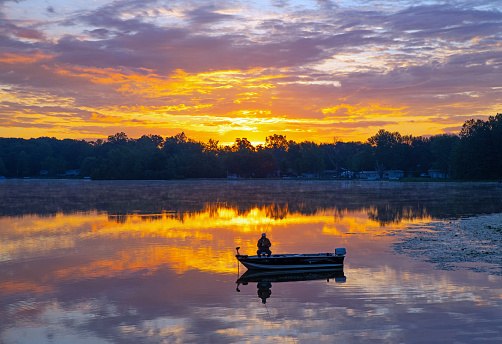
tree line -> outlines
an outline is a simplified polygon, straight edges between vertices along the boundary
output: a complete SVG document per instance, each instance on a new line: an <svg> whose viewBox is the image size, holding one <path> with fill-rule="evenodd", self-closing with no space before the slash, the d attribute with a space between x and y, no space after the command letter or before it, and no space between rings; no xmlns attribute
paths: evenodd
<svg viewBox="0 0 502 344"><path fill-rule="evenodd" d="M365 142L337 142L317 144L311 141L295 142L282 135L275 134L266 138L265 144L254 146L245 138L237 138L232 146L223 146L211 139L206 143L194 140L181 133L167 138L157 135L145 135L137 139L132 139L122 132L109 136L107 140L89 141L43 137L29 139L13 138L0 138L0 177L17 178L41 176L52 177L67 175L69 170L78 170L78 177L89 177L93 179L166 179L197 178L224 178L230 176L244 178L263 178L308 176L325 177L352 177L349 172L395 170L403 170L406 177L418 177L433 169L453 178L464 179L502 179L502 113L490 117L485 121L472 119L465 122L459 135L443 134L429 137L406 135L381 129Z"/></svg>

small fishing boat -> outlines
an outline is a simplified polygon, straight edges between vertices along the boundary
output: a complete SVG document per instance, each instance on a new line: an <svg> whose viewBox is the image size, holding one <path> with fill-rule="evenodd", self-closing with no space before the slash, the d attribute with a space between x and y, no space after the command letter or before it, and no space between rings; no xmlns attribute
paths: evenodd
<svg viewBox="0 0 502 344"><path fill-rule="evenodd" d="M256 255L252 256L238 254L240 247L236 247L237 253L236 258L241 263L249 270L282 270L286 269L333 268L339 268L343 267L343 263L346 252L345 248L336 248L334 253L295 254L275 254L268 256L260 256Z"/></svg>

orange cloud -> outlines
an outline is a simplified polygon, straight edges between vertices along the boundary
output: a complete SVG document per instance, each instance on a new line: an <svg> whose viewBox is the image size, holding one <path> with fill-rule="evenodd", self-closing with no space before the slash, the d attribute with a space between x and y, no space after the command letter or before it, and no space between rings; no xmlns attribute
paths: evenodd
<svg viewBox="0 0 502 344"><path fill-rule="evenodd" d="M123 122L123 119L116 116L110 116L94 113L92 113L92 115L91 119L103 122L115 123L119 123Z"/></svg>
<svg viewBox="0 0 502 344"><path fill-rule="evenodd" d="M43 60L47 60L53 58L53 56L39 52L35 52L34 54L26 55L10 53L0 53L0 63L6 63L13 64L17 63L24 64L29 64L37 62Z"/></svg>
<svg viewBox="0 0 502 344"><path fill-rule="evenodd" d="M340 116L328 117L331 118L347 118L347 115L352 116L376 117L387 116L395 116L400 117L405 115L408 113L401 111L406 109L406 107L399 107L395 108L379 104L374 103L366 105L361 104L353 105L345 103L328 108L324 108L321 110L323 114L331 114L344 113Z"/></svg>
<svg viewBox="0 0 502 344"><path fill-rule="evenodd" d="M241 90L258 88L267 89L276 88L272 80L287 77L282 74L276 75L260 75L264 70L254 69L249 71L231 70L217 71L204 73L192 74L186 72L182 70L177 70L171 75L164 77L154 73L143 74L131 72L125 73L124 71L110 68L103 69L93 68L87 68L75 66L58 66L56 73L61 75L82 78L97 84L117 85L116 91L121 93L141 95L150 98L154 98L167 95L177 95L210 94L217 90L231 89L234 88Z"/></svg>

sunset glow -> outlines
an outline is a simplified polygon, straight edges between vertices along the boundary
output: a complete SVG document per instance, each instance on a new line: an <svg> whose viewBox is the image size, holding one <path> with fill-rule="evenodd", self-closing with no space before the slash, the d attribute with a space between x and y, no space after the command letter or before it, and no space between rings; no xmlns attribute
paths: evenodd
<svg viewBox="0 0 502 344"><path fill-rule="evenodd" d="M132 139L149 134L172 136L181 132L198 141L218 140L222 144L231 144L237 138L245 137L252 143L263 143L268 135L279 134L295 141L364 141L381 129L419 136L458 132L465 121L472 118L484 119L501 111L502 15L499 1L444 2L406 1L218 1L81 1L35 0L13 1L1 1L0 98L0 137L48 137L96 140L123 131Z"/></svg>
<svg viewBox="0 0 502 344"><path fill-rule="evenodd" d="M209 208L199 213L187 214L181 218L172 214L112 216L95 212L69 215L58 214L50 217L28 216L13 219L5 218L0 220L2 227L8 229L0 246L0 260L11 260L55 253L59 250L77 250L79 246L94 245L99 242L123 241L123 247L115 251L112 256L88 256L82 264L52 272L53 278L62 279L95 278L105 276L117 276L142 271L151 273L166 264L180 274L192 269L221 273L232 273L236 269L235 246L240 246L242 253L254 254L256 241L262 232L267 232L273 241L275 252L292 252L294 245L316 245L319 250L332 251L335 245L342 245L349 237L354 241L354 235L380 236L390 229L369 218L366 211L344 211L340 213L334 210L321 211L313 216L290 213L278 217L272 215L276 205L260 208L256 207L240 213L237 209L225 207ZM414 222L428 220L419 218L412 221L404 221L391 227L395 230L404 228ZM166 244L150 246L136 244L152 239ZM23 282L22 289L37 289ZM10 290L12 286L0 284L3 290ZM211 264L207 264L207 257L211 257Z"/></svg>
<svg viewBox="0 0 502 344"><path fill-rule="evenodd" d="M388 181L259 180L107 181L27 178L0 180L0 258L0 314L5 314L0 332L0 343L52 341L60 343L185 342L279 342L332 343L334 338L349 342L415 342L414 337L430 343L441 337L446 342L496 341L501 303L500 251L496 241L501 222L498 182L426 182L400 183ZM254 255L263 232L270 238L274 255L336 252L336 248L347 248L342 269L326 269L248 270L236 259L235 254Z"/></svg>

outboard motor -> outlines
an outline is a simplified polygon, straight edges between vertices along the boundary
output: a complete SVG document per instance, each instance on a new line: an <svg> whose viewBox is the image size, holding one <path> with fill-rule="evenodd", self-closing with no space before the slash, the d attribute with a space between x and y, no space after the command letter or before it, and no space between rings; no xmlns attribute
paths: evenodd
<svg viewBox="0 0 502 344"><path fill-rule="evenodd" d="M346 249L344 248L336 248L335 251L335 255L343 255L343 257L346 253Z"/></svg>

